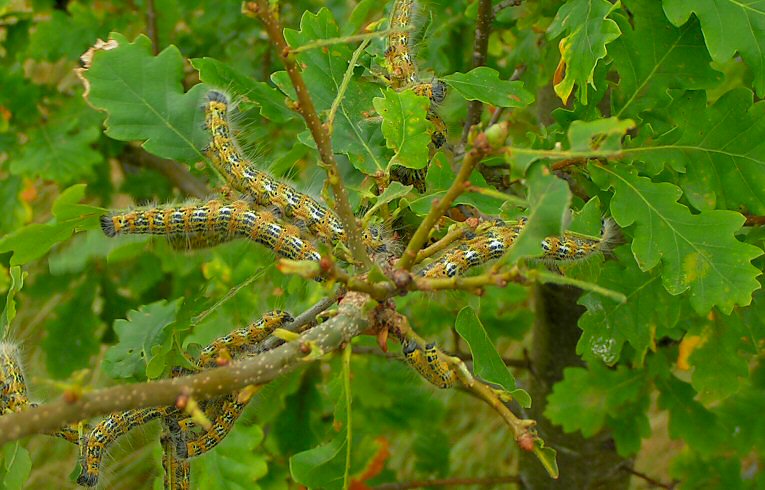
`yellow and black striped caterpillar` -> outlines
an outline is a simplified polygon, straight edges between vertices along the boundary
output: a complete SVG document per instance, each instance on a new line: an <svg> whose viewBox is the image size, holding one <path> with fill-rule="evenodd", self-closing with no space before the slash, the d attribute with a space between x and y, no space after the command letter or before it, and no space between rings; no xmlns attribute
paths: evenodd
<svg viewBox="0 0 765 490"><path fill-rule="evenodd" d="M175 452L175 444L168 428L163 425L163 430L160 440L163 452L162 459L162 464L164 472L164 490L190 490L190 478L191 470L189 461L178 457Z"/></svg>
<svg viewBox="0 0 765 490"><path fill-rule="evenodd" d="M313 245L300 237L299 230L293 226L280 224L273 214L265 211L254 211L247 201L241 200L230 202L212 200L202 204L183 206L140 209L124 213L101 217L101 227L105 235L111 237L123 234L147 234L168 236L180 241L189 234L213 236L244 237L266 246L282 257L297 260L320 261L320 255Z"/></svg>
<svg viewBox="0 0 765 490"><path fill-rule="evenodd" d="M457 378L454 370L449 367L448 363L441 358L442 354L437 347L435 343L431 343L426 346L424 352L414 339L406 339L403 344L403 353L408 364L418 372L425 379L435 386L444 389L452 387L455 383Z"/></svg>
<svg viewBox="0 0 765 490"><path fill-rule="evenodd" d="M456 245L448 249L435 260L418 271L418 275L429 278L448 277L453 277L461 275L471 268L501 257L508 252L525 226L526 220L522 219L518 222L507 224L499 224L465 242ZM612 229L612 224L608 219L604 224L601 237L596 239L568 232L559 237L547 237L542 242L543 255L542 259L559 262L585 259L598 251L602 250L607 246Z"/></svg>
<svg viewBox="0 0 765 490"><path fill-rule="evenodd" d="M238 402L239 392L223 397L210 407L208 417L212 419L210 427L198 435L193 433L194 424L187 419L181 422L171 423L170 428L176 446L175 453L179 458L190 458L201 455L217 446L229 433L250 400Z"/></svg>

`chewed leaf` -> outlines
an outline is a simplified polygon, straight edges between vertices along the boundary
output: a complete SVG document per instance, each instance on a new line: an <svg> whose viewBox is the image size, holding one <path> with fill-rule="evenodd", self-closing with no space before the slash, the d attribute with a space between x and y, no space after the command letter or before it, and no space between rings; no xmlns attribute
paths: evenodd
<svg viewBox="0 0 765 490"><path fill-rule="evenodd" d="M524 107L534 102L534 96L524 88L524 83L520 81L500 80L498 72L494 69L486 67L477 67L467 73L457 72L451 75L442 77L443 81L456 90L464 97L469 100L476 100L499 107Z"/></svg>
<svg viewBox="0 0 765 490"><path fill-rule="evenodd" d="M202 129L204 114L198 107L207 88L201 84L196 85L186 94L183 90L183 58L176 46L170 46L154 57L151 51L151 42L145 35L138 36L132 44L122 35L113 32L111 38L118 45L109 49L93 49L91 67L82 70L81 75L89 84L87 99L95 108L107 112L106 135L121 141L142 141L145 149L156 156L190 163L206 159L199 149L204 146L206 138Z"/></svg>
<svg viewBox="0 0 765 490"><path fill-rule="evenodd" d="M397 92L389 88L384 94L384 98L375 98L373 101L375 109L383 118L382 129L388 148L393 149L395 153L390 163L416 169L423 168L428 162L428 146L430 139L428 132L428 123L426 118L429 102L426 97L415 95L412 91Z"/></svg>

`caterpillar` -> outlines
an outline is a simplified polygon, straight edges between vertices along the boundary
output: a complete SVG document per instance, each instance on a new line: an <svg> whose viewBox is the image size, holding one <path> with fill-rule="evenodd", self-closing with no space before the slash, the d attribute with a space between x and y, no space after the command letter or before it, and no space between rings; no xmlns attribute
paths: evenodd
<svg viewBox="0 0 765 490"><path fill-rule="evenodd" d="M176 443L176 453L179 458L191 458L204 453L212 449L216 446L226 437L241 414L249 401L243 402L237 401L239 393L235 393L224 397L222 406L218 414L214 417L212 426L197 437L187 437L191 432L188 430L182 432L185 436L180 437Z"/></svg>
<svg viewBox="0 0 765 490"><path fill-rule="evenodd" d="M388 36L388 46L385 52L385 56L388 67L390 81L393 88L400 89L418 83L416 68L411 51L411 42L409 30L414 8L414 0L395 0L391 15L391 19L389 25L390 29L400 31L392 33Z"/></svg>
<svg viewBox="0 0 765 490"><path fill-rule="evenodd" d="M189 461L178 457L175 452L175 444L172 436L166 425L164 426L160 441L163 451L162 460L162 464L164 472L164 490L190 490L190 476L191 470Z"/></svg>
<svg viewBox="0 0 765 490"><path fill-rule="evenodd" d="M525 225L527 219L522 219L515 223L498 225L471 239L447 250L439 258L417 271L418 275L428 278L451 277L461 275L471 268L501 257L510 249ZM569 232L565 233L561 236L548 237L542 240L543 260L560 261L581 260L606 247L612 231L612 225L609 219L605 221L600 239L595 239Z"/></svg>
<svg viewBox="0 0 765 490"><path fill-rule="evenodd" d="M214 165L234 188L243 194L252 198L258 206L276 207L285 217L292 219L322 241L331 245L344 240L345 231L338 217L331 211L309 196L296 190L292 187L276 180L266 173L258 170L244 157L232 135L229 124L229 112L230 104L227 97L220 92L214 90L207 93L207 102L204 107L206 126L211 134L211 141L208 150Z"/></svg>
<svg viewBox="0 0 765 490"><path fill-rule="evenodd" d="M313 245L301 238L295 226L279 224L273 214L265 211L253 211L247 201L241 200L230 202L212 200L202 204L174 207L162 207L139 210L101 217L101 227L105 235L111 237L123 234L148 234L181 237L190 234L216 233L225 235L246 237L271 249L279 256L295 260L303 260L320 261L320 255Z"/></svg>
<svg viewBox="0 0 765 490"><path fill-rule="evenodd" d="M456 380L456 375L448 366L448 364L439 357L439 351L434 343L428 344L424 353L415 340L409 339L405 339L403 346L403 353L408 364L418 372L419 374L433 385L443 389L452 387Z"/></svg>
<svg viewBox="0 0 765 490"><path fill-rule="evenodd" d="M77 479L77 483L82 486L91 487L97 485L100 472L100 468L105 449L120 436L125 434L135 427L161 417L173 416L178 410L174 407L161 407L157 408L132 409L120 412L114 412L99 423L92 430L81 442L80 448L81 472Z"/></svg>
<svg viewBox="0 0 765 490"><path fill-rule="evenodd" d="M8 342L0 342L0 414L20 411L26 408L30 403L21 363L19 350L16 345Z"/></svg>
<svg viewBox="0 0 765 490"><path fill-rule="evenodd" d="M412 89L415 94L428 97L430 100L432 105L440 104L445 99L447 91L447 86L442 80L435 79L430 82L418 82L412 86Z"/></svg>
<svg viewBox="0 0 765 490"><path fill-rule="evenodd" d="M263 340L267 337L277 328L294 320L290 314L280 310L276 310L265 314L259 319L246 327L234 330L228 334L215 340L202 350L198 364L199 367L213 367L217 355L225 349L230 353L233 358L237 358L244 348L252 345Z"/></svg>

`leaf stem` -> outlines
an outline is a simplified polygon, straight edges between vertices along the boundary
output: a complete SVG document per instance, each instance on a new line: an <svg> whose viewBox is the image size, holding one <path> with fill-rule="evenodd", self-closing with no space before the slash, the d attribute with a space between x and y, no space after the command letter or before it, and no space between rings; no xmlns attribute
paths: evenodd
<svg viewBox="0 0 765 490"><path fill-rule="evenodd" d="M330 109L325 125L330 135L333 133L335 116L349 85L355 67L361 54L369 43L369 39L365 39L354 52L351 59L335 98Z"/></svg>

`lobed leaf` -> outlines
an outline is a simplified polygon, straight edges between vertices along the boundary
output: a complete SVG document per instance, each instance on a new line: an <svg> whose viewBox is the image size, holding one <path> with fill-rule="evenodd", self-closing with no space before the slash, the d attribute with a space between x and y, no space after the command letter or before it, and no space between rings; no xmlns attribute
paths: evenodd
<svg viewBox="0 0 765 490"><path fill-rule="evenodd" d="M399 92L387 88L383 98L375 98L373 102L375 110L383 117L382 132L385 138L387 147L394 150L395 154L389 162L388 167L395 164L410 168L418 169L426 166L428 162L428 145L430 141L426 116L429 106L429 101L427 97L415 95L412 91Z"/></svg>
<svg viewBox="0 0 765 490"><path fill-rule="evenodd" d="M466 73L457 72L453 74L441 77L443 81L456 90L467 100L475 100L498 107L511 107L520 108L525 107L534 102L534 95L525 89L523 81L516 81L500 80L498 71L492 68L481 66L473 69Z"/></svg>
<svg viewBox="0 0 765 490"><path fill-rule="evenodd" d="M268 471L268 465L264 455L255 451L265 438L262 428L257 425L244 427L240 421L228 434L221 443L202 457L193 459L191 472L194 485L203 488L213 490L245 490L252 489L256 481L264 477Z"/></svg>
<svg viewBox="0 0 765 490"><path fill-rule="evenodd" d="M754 75L754 88L761 98L765 93L765 59L762 54L765 50L765 4L760 0L725 1L715 0L696 0L691 2L684 0L663 0L664 11L671 22L677 26L685 25L692 13L699 19L707 46L713 59L718 62L726 62L738 53L750 67Z"/></svg>
<svg viewBox="0 0 765 490"><path fill-rule="evenodd" d="M110 38L118 44L116 48L96 50L93 55L92 65L81 74L89 85L87 100L96 108L108 114L105 124L107 135L119 141L142 141L142 147L149 152L163 158L173 159L189 163L206 160L200 149L205 146L206 137L203 131L204 114L199 107L207 88L201 84L195 85L189 92L183 93L183 57L178 49L171 45L154 57L151 50L151 41L145 35L139 35L132 44L121 34L113 33Z"/></svg>
<svg viewBox="0 0 765 490"><path fill-rule="evenodd" d="M613 217L622 228L635 224L635 237L632 243L632 251L641 270L647 271L662 263L662 282L670 294L677 295L690 289L690 303L699 314L706 314L714 305L729 314L735 305L750 304L752 292L761 287L756 278L760 273L750 262L763 253L759 248L740 242L735 237L735 232L741 229L744 219L740 214L728 211L707 211L700 214L691 214L688 208L677 202L681 195L681 189L669 183L653 183L648 178L636 176L635 171L621 165L598 166L589 165L591 176L601 188L614 188L614 195L610 204Z"/></svg>
<svg viewBox="0 0 765 490"><path fill-rule="evenodd" d="M621 32L616 22L608 18L617 6L605 0L570 0L561 7L548 30L548 38L553 39L565 34L560 42L561 62L565 70L565 76L554 87L555 92L565 104L575 85L579 86L577 96L582 104L587 105L587 84L594 84L594 72L596 64L607 55L606 45L618 38Z"/></svg>

